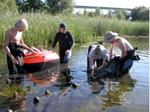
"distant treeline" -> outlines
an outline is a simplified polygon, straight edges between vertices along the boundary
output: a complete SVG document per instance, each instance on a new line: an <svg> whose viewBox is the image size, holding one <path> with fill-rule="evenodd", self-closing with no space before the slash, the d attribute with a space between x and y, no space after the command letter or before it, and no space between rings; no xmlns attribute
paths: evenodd
<svg viewBox="0 0 150 112"><path fill-rule="evenodd" d="M99 41L106 31L113 30L111 31L117 32L122 36L126 35L127 36L147 36L148 38L149 30L149 26L148 21L133 21L119 20L115 18L99 17L92 17L92 18L85 16L67 16L60 14L62 15L53 15L42 13L32 13L16 14L12 13L8 12L10 13L1 14L0 19L0 44L3 44L5 35L5 33L9 28L13 27L16 21L20 18L26 18L29 24L29 30L24 33L23 32L23 37L27 44L32 45L40 45L49 46L53 40L55 35L58 30L58 29L60 22L62 22L66 23L67 27L67 28L73 35L74 39L76 43L82 43L95 41Z"/></svg>
<svg viewBox="0 0 150 112"><path fill-rule="evenodd" d="M5 13L9 11L14 12L19 12L20 14L24 13L28 13L32 12L33 13L42 12L47 13L53 15L61 14L66 15L73 15L73 9L74 1L72 0L1 0L0 3L0 13ZM102 13L101 9L95 9L95 12L89 12L85 9L83 14L78 13L74 14L77 15L81 16L81 15L90 17L101 16L106 16L110 18L115 17L121 20L122 19L126 20L129 19L133 21L148 21L149 19L149 8L147 8L143 6L144 7L137 7L132 10L131 13L129 13L123 10L110 10L107 15L102 14Z"/></svg>

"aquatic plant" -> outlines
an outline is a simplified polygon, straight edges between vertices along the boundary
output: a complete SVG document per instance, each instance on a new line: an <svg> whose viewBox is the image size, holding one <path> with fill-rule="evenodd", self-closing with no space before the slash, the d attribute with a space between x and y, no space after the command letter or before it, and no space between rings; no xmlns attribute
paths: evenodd
<svg viewBox="0 0 150 112"><path fill-rule="evenodd" d="M4 13L6 14L1 14L0 19L0 43L2 47L2 45L4 40L5 34L6 31L14 25L17 20L21 18L25 18L28 20L29 26L29 30L24 33L23 36L26 43L30 45L38 45L36 46L42 45L46 46L50 45L54 38L55 34L58 30L58 27L61 21L67 24L68 29L72 34L76 43L81 43L90 42L94 40L99 40L99 38L103 36L106 31L111 30L120 33L121 35L136 36L148 36L149 28L148 22L137 22L139 21L134 22L122 20L115 19L115 18L100 17L96 17L76 16L67 16L61 15L53 16L48 14L42 13L25 13L20 15L18 14Z"/></svg>

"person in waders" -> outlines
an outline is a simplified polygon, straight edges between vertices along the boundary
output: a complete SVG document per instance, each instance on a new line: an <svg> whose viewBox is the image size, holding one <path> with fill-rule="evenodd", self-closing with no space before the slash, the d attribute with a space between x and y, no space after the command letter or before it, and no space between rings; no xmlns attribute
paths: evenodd
<svg viewBox="0 0 150 112"><path fill-rule="evenodd" d="M26 31L28 28L28 24L26 19L22 19L18 20L14 26L15 27L13 27L6 32L5 36L4 47L7 57L7 63L10 76L12 74L21 74L25 72L22 68L23 64L23 55L24 57L23 49L26 49L27 50L35 53L35 51L34 51L24 43L22 36L22 32Z"/></svg>
<svg viewBox="0 0 150 112"><path fill-rule="evenodd" d="M88 72L91 72L95 69L99 67L101 67L106 64L109 60L109 53L108 52L102 44L92 44L94 45L89 46L88 50L87 61L87 68ZM95 67L95 63L96 61L96 65Z"/></svg>
<svg viewBox="0 0 150 112"><path fill-rule="evenodd" d="M118 68L118 75L125 74L123 73L128 73L133 64L133 60L140 60L139 59L139 57L138 57L135 59L135 57L134 57L136 49L133 48L133 47L126 39L119 36L117 35L119 34L111 31L109 31L105 33L104 38L104 42L112 44L112 46L110 52L110 59L114 58L113 57L114 52L112 51L114 51L114 47L116 47L120 49L121 50L121 54Z"/></svg>
<svg viewBox="0 0 150 112"><path fill-rule="evenodd" d="M71 33L68 31L67 32L66 25L63 23L62 22L59 26L59 32L56 33L52 47L52 48L56 48L55 47L58 41L59 43L59 49L60 63L67 63L71 56L71 52L73 45L74 41L73 43L73 38Z"/></svg>

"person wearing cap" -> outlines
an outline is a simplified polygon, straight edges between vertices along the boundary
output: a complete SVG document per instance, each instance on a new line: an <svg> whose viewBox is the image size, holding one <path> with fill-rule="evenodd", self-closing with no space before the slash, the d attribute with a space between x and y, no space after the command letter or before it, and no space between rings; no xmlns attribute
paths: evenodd
<svg viewBox="0 0 150 112"><path fill-rule="evenodd" d="M74 41L73 40L72 34L68 31L67 32L66 25L63 23L62 22L59 26L59 31L56 33L52 47L52 48L56 48L55 47L58 41L59 43L59 49L60 63L67 63L71 56L71 50L73 46Z"/></svg>
<svg viewBox="0 0 150 112"><path fill-rule="evenodd" d="M24 43L22 36L22 32L26 31L27 29L28 31L28 24L26 19L21 19L19 20L18 20L14 26L15 27L13 27L7 31L5 35L4 48L7 55L7 63L9 71L9 74L18 74L24 72L21 69L21 68L23 64L22 60L21 59L23 56L24 55L22 49L26 49L27 50L35 53L35 51L34 51Z"/></svg>
<svg viewBox="0 0 150 112"><path fill-rule="evenodd" d="M108 52L102 44L94 44L90 46L88 50L87 63L87 67L88 71L91 71L95 69L94 66L96 61L96 66L97 64L96 68L106 64L109 60L109 53Z"/></svg>
<svg viewBox="0 0 150 112"><path fill-rule="evenodd" d="M104 37L104 41L107 43L113 44L112 45L110 52L110 57L111 59L113 55L113 51L115 46L121 50L120 62L119 66L120 64L119 70L122 71L122 69L124 65L124 64L129 58L133 56L135 51L131 44L124 38L123 38L117 35L119 34L111 31L109 31L105 33Z"/></svg>

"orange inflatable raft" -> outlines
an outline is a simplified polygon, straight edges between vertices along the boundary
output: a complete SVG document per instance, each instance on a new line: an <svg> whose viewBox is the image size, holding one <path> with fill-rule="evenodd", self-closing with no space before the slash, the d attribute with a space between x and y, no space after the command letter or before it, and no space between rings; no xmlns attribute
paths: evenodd
<svg viewBox="0 0 150 112"><path fill-rule="evenodd" d="M56 52L52 51L49 51L46 50L39 52L35 54L36 53L30 53L32 52L25 54L24 60L24 64L23 67L26 71L26 72L30 73L37 72L47 69L48 69L55 65L59 62L59 56Z"/></svg>

